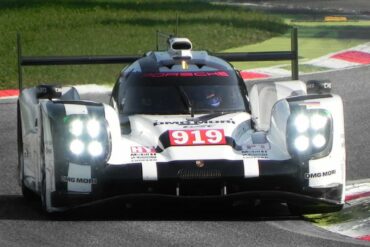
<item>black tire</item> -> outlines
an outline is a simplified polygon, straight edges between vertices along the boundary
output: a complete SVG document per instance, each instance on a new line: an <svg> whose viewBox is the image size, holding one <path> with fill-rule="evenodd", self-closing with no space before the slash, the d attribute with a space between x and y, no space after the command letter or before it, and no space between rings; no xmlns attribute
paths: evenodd
<svg viewBox="0 0 370 247"><path fill-rule="evenodd" d="M41 195L40 193L41 201L41 208L44 213L47 213L46 196L46 184L45 177L45 173L43 170L42 175L41 192L40 191Z"/></svg>
<svg viewBox="0 0 370 247"><path fill-rule="evenodd" d="M47 197L46 193L47 189L46 180L46 175L45 170L43 170L42 175L42 179L40 197L41 197L40 204L42 212L45 216L50 217L54 219L58 219L64 215L64 212L56 211L54 211L54 209L49 208L53 203L51 200L50 204L51 203L48 208L47 202Z"/></svg>
<svg viewBox="0 0 370 247"><path fill-rule="evenodd" d="M22 194L24 198L30 201L34 201L39 199L38 195L27 187L25 186L23 182L22 181L21 188Z"/></svg>
<svg viewBox="0 0 370 247"><path fill-rule="evenodd" d="M36 193L30 189L24 184L24 179L23 181L24 176L23 155L23 144L22 133L21 118L19 101L18 99L17 106L17 133L18 153L18 164L19 184L20 184L22 193L24 198L28 200L32 200L33 201L38 199L38 197Z"/></svg>

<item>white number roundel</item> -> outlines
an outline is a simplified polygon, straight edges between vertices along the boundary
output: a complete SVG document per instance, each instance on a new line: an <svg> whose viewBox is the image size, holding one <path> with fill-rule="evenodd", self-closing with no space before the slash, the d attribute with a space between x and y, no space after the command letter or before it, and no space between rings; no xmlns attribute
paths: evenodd
<svg viewBox="0 0 370 247"><path fill-rule="evenodd" d="M171 130L169 131L170 143L175 146L178 145L190 146L193 145L219 145L226 144L226 141L223 129L202 129L198 130Z"/></svg>

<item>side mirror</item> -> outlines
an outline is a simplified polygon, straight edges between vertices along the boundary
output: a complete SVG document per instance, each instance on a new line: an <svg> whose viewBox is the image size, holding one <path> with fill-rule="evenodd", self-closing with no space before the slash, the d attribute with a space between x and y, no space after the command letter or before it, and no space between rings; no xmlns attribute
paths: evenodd
<svg viewBox="0 0 370 247"><path fill-rule="evenodd" d="M37 98L40 99L47 99L51 100L53 98L60 98L62 94L62 89L60 86L50 85L38 85L36 88L37 92L36 93Z"/></svg>
<svg viewBox="0 0 370 247"><path fill-rule="evenodd" d="M323 94L330 93L331 91L332 86L330 80L308 80L306 84L308 94Z"/></svg>
<svg viewBox="0 0 370 247"><path fill-rule="evenodd" d="M130 122L129 117L122 114L119 114L119 118L121 127L121 133L124 134L130 134L131 132L131 126Z"/></svg>

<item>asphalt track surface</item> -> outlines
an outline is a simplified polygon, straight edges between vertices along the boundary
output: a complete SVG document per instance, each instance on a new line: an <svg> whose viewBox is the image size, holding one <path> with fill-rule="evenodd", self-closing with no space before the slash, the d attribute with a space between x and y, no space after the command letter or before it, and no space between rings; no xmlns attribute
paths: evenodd
<svg viewBox="0 0 370 247"><path fill-rule="evenodd" d="M29 202L22 198L16 178L17 157L16 134L16 100L0 100L0 162L1 166L0 193L0 246L160 246L336 246L370 245L369 242L352 239L322 230L294 216L290 216L286 206L279 204L263 204L255 207L241 206L230 211L226 208L212 205L174 204L166 204L162 201L156 202L148 201L130 208L120 201L116 201L93 207L73 211L66 215L50 217L41 213L39 202ZM370 155L370 117L368 92L370 92L370 67L360 68L305 76L300 79L331 79L333 83L333 92L341 95L344 101L347 151L348 161L347 176L349 180L370 178L370 171L368 159ZM109 95L88 95L84 97L106 102Z"/></svg>

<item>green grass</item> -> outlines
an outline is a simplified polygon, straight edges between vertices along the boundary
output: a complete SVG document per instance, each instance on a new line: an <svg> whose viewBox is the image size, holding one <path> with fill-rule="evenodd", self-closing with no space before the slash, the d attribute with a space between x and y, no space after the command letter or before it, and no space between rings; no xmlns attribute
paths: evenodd
<svg viewBox="0 0 370 247"><path fill-rule="evenodd" d="M305 215L306 220L307 220L316 224L323 227L352 221L353 222L360 220L365 220L369 219L370 211L370 204L369 200L364 200L362 203L357 205L346 207L341 211L332 213L322 214Z"/></svg>
<svg viewBox="0 0 370 247"><path fill-rule="evenodd" d="M286 21L290 25L298 26L299 48L300 63L335 52L353 47L370 41L370 21L342 22L335 23L315 22L294 22ZM247 45L225 50L230 52L245 51L290 50L290 34L288 33L280 37L276 37L257 44ZM265 62L243 63L235 63L235 66L240 69L246 69L271 66L282 64L289 64L289 62L283 62Z"/></svg>
<svg viewBox="0 0 370 247"><path fill-rule="evenodd" d="M206 49L212 51L224 50L230 47L238 47L243 45L257 43L285 33L288 27L281 18L249 11L245 9L212 5L207 1L184 0L158 0L154 2L149 0L78 0L43 1L39 0L1 0L0 5L0 32L2 37L0 43L0 89L17 87L16 33L20 32L22 36L23 53L28 56L55 55L99 55L142 54L147 51L155 49L155 30L171 33L175 30L176 13L180 16L179 34L191 38L195 49ZM25 68L24 80L26 85L32 85L42 82L56 82L69 84L98 83L113 83L123 65L85 65L81 66L57 66Z"/></svg>

